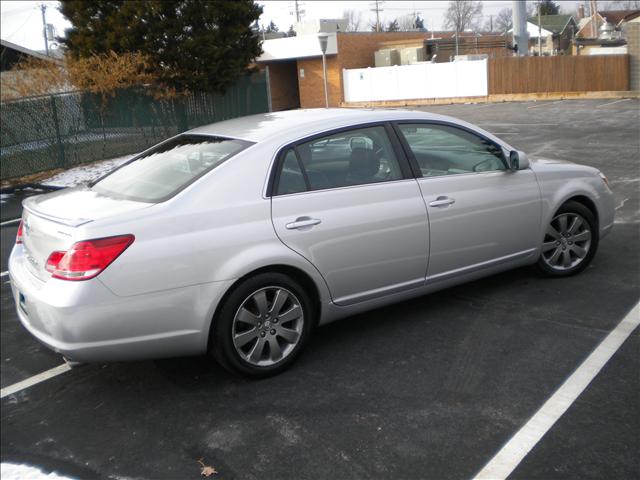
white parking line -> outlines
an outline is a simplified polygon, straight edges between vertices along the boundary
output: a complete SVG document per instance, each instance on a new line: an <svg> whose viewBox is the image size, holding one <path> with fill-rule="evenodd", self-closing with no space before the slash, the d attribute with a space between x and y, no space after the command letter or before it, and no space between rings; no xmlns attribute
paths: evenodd
<svg viewBox="0 0 640 480"><path fill-rule="evenodd" d="M484 467L475 477L475 480L495 480L504 479L511 474L524 458L554 424L561 417L595 377L640 323L640 303L637 303L629 313L607 336L589 356L533 416L501 449Z"/></svg>
<svg viewBox="0 0 640 480"><path fill-rule="evenodd" d="M527 109L537 108L541 107L558 103L565 101L563 100L559 100L551 102L546 102L538 104L532 106L528 106Z"/></svg>
<svg viewBox="0 0 640 480"><path fill-rule="evenodd" d="M66 363L56 367L9 386L1 389L0 394L0 398L4 398L9 395L25 389L54 377L70 370L72 368Z"/></svg>
<svg viewBox="0 0 640 480"><path fill-rule="evenodd" d="M7 276L10 273L7 271L2 272L0 274L0 278Z"/></svg>
<svg viewBox="0 0 640 480"><path fill-rule="evenodd" d="M22 220L19 217L18 219L14 219L5 221L4 222L0 222L0 226L3 226L18 223Z"/></svg>
<svg viewBox="0 0 640 480"><path fill-rule="evenodd" d="M624 98L626 99L615 100L617 101L610 102L596 106L595 108L600 108L605 106L612 105L617 103L627 101L632 99L628 98Z"/></svg>

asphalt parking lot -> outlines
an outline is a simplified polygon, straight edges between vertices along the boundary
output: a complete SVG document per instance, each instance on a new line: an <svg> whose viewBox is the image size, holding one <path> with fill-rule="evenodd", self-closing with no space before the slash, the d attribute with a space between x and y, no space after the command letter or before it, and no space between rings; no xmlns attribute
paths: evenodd
<svg viewBox="0 0 640 480"><path fill-rule="evenodd" d="M83 366L1 399L1 462L26 463L80 478L158 478L177 479L200 478L200 461L216 468L221 479L349 479L353 478L448 479L472 478L544 403L640 299L640 102L636 100L576 100L516 103L436 106L424 110L455 116L482 126L533 156L570 160L600 168L609 178L616 197L617 213L615 230L601 242L598 254L585 273L567 279L549 280L523 268L351 318L318 329L307 350L293 368L278 377L257 381L234 377L201 357ZM636 329L581 395L509 476L514 479L621 479L640 478L640 332ZM1 277L1 383L3 388L63 363L60 357L41 346L18 324L7 276ZM18 226L6 224L1 231L2 272ZM3 221L15 202L3 206Z"/></svg>

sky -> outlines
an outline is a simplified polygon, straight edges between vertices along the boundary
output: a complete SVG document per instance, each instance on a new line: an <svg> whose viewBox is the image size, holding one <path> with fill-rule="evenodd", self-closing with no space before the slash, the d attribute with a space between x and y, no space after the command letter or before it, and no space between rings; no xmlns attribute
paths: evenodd
<svg viewBox="0 0 640 480"><path fill-rule="evenodd" d="M58 35L62 35L65 29L70 26L57 9L58 1L29 1L1 0L0 5L0 38L36 50L44 50L41 4L46 5L46 22L54 25ZM387 23L396 18L416 12L425 20L425 28L438 30L442 29L443 16L449 2L445 0L417 1L404 0L388 0L381 3L381 21ZM373 1L340 1L306 0L299 2L304 13L304 20L323 18L341 18L344 10L362 11L363 25L373 22L375 15L371 10ZM295 23L294 2L285 0L279 1L258 1L263 7L263 14L260 19L260 24L267 25L271 20L282 30L288 30L289 26ZM500 10L511 7L512 0L482 0L484 14L487 19L489 15L496 15ZM555 1L567 12L574 13L577 5L586 1L572 0Z"/></svg>

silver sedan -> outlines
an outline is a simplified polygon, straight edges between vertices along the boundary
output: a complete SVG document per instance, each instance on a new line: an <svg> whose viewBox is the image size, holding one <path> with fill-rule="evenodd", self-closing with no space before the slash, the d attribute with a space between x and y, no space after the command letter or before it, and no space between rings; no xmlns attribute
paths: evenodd
<svg viewBox="0 0 640 480"><path fill-rule="evenodd" d="M600 239L612 229L614 217L613 197L604 175L596 169L567 162L528 159L525 154L478 127L449 117L409 111L319 109L263 114L221 122L180 134L146 151L92 184L27 199L9 268L18 315L25 328L47 346L76 362L128 360L209 353L228 369L257 377L280 372L295 360L317 325L516 267L533 264L546 275L561 277L581 272L593 258Z"/></svg>

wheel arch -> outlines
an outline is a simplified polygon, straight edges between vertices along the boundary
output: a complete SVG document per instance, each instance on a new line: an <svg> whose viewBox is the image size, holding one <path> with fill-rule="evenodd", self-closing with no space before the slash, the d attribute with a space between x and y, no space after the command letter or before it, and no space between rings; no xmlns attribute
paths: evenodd
<svg viewBox="0 0 640 480"><path fill-rule="evenodd" d="M322 300L320 289L312 277L305 271L297 267L286 264L272 264L256 268L245 274L232 283L223 294L217 304L210 321L207 342L207 351L209 351L211 344L211 335L221 308L234 290L243 282L249 278L262 273L280 273L288 276L299 283L309 295L313 303L316 325L321 317L322 309Z"/></svg>
<svg viewBox="0 0 640 480"><path fill-rule="evenodd" d="M594 216L596 222L596 226L600 225L599 224L599 213L597 207L595 203L592 199L585 195L575 195L565 200L556 210L556 211L565 204L571 201L573 201L582 205L590 211Z"/></svg>

